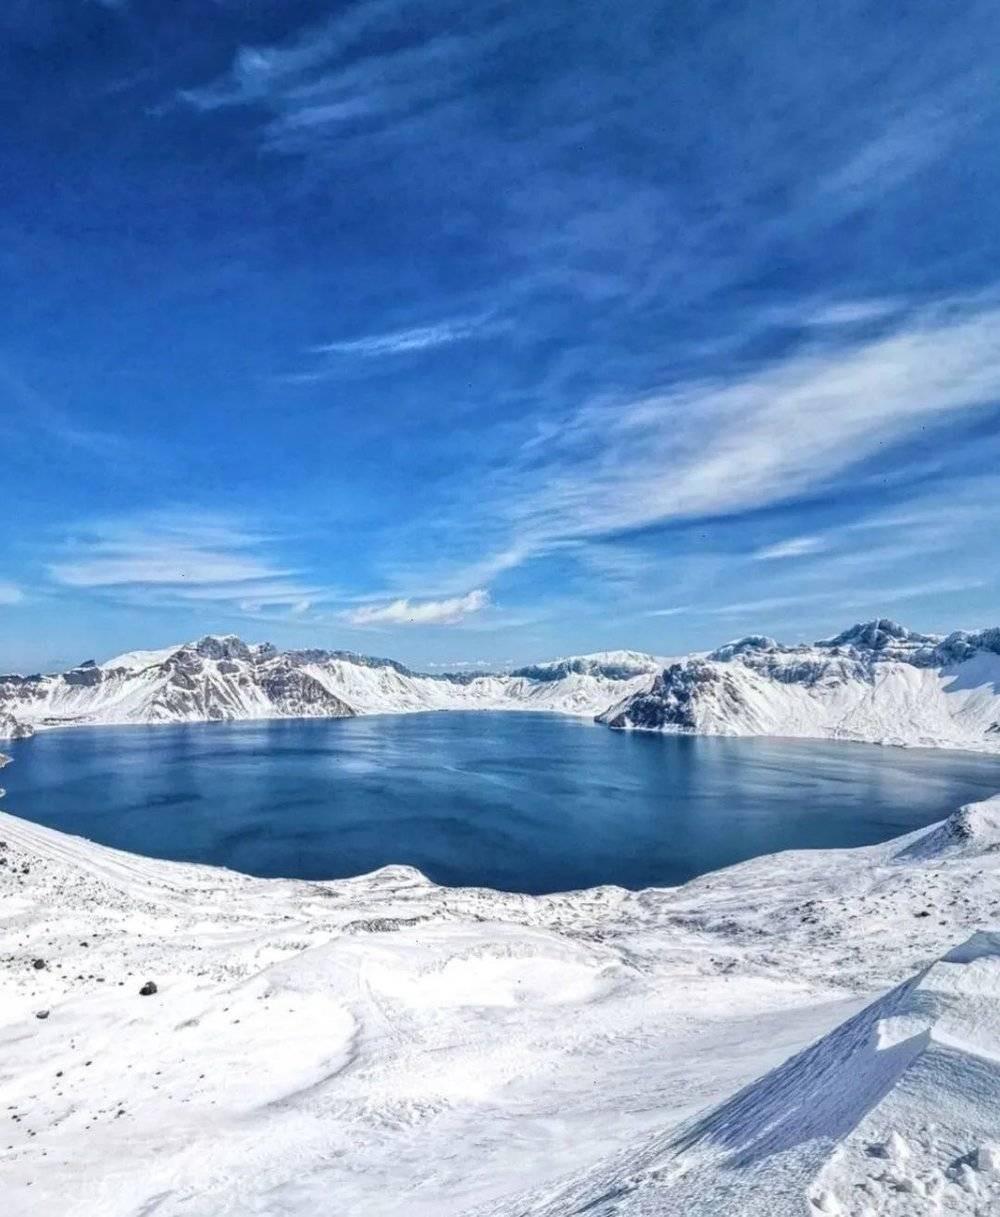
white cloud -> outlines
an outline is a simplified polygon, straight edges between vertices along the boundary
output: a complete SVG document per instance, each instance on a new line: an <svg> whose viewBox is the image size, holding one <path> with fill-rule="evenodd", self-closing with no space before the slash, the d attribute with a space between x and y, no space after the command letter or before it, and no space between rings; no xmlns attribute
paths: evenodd
<svg viewBox="0 0 1000 1217"><path fill-rule="evenodd" d="M787 540L756 550L752 557L757 560L773 560L791 558L814 554L826 548L826 544L822 537L804 536Z"/></svg>
<svg viewBox="0 0 1000 1217"><path fill-rule="evenodd" d="M710 608L704 611L717 616L744 616L803 605L823 602L829 600L829 592L797 594L764 598L751 601L728 604Z"/></svg>
<svg viewBox="0 0 1000 1217"><path fill-rule="evenodd" d="M876 340L796 355L755 373L727 381L698 381L648 398L593 404L546 428L543 443L526 446L521 463L513 468L490 511L508 517L523 553L537 552L558 538L606 535L670 520L736 513L777 503L821 486L889 444L958 415L1000 402L1000 308L971 311L938 309Z"/></svg>
<svg viewBox="0 0 1000 1217"><path fill-rule="evenodd" d="M335 152L345 133L362 120L369 141L377 131L414 123L423 115L462 105L461 97L472 94L481 61L513 34L528 32L539 19L523 13L506 20L487 13L485 20L470 23L460 5L440 0L431 23L414 20L414 14L401 13L398 0L372 0L302 32L292 40L269 46L240 48L228 72L206 85L181 92L182 100L202 111L252 104L266 108L271 116L264 129L267 147L286 152ZM364 46L365 39L375 43L389 31L392 46L379 52ZM447 31L448 25L467 27L460 32Z"/></svg>
<svg viewBox="0 0 1000 1217"><path fill-rule="evenodd" d="M22 590L15 584L5 581L0 581L0 605L14 605L22 602L24 598Z"/></svg>
<svg viewBox="0 0 1000 1217"><path fill-rule="evenodd" d="M314 349L317 354L356 355L371 357L414 352L449 344L481 334L486 327L483 317L444 322L430 326L410 328L384 334L367 336L358 339L328 343Z"/></svg>
<svg viewBox="0 0 1000 1217"><path fill-rule="evenodd" d="M974 590L988 585L983 579L958 577L934 580L910 585L882 588L874 587L858 595L839 595L834 599L838 610L858 610L876 615L886 605L929 596L942 595ZM705 610L712 615L742 617L782 609L831 603L830 590L807 592L719 606Z"/></svg>
<svg viewBox="0 0 1000 1217"><path fill-rule="evenodd" d="M143 547L132 548L116 546L110 555L54 563L49 570L56 581L66 586L89 588L111 587L135 584L156 584L186 586L238 583L288 573L270 570L267 564L252 558L241 558L220 551L172 544L146 553Z"/></svg>
<svg viewBox="0 0 1000 1217"><path fill-rule="evenodd" d="M867 205L874 199L883 196L929 166L941 156L969 119L957 109L943 103L939 96L933 106L922 106L918 112L893 120L864 144L835 171L819 182L816 195L826 198L836 208L849 212Z"/></svg>
<svg viewBox="0 0 1000 1217"><path fill-rule="evenodd" d="M444 625L457 624L469 615L479 612L490 605L490 597L484 589L476 589L463 596L439 600L412 601L408 599L399 599L384 605L367 605L346 614L346 618L352 625Z"/></svg>
<svg viewBox="0 0 1000 1217"><path fill-rule="evenodd" d="M836 302L819 306L805 317L805 321L810 325L821 327L851 326L883 320L900 311L900 302L892 299L870 299Z"/></svg>
<svg viewBox="0 0 1000 1217"><path fill-rule="evenodd" d="M245 612L258 612L265 608L283 607L300 612L316 599L328 598L330 593L296 579L296 572L274 562L266 551L276 540L228 516L163 510L115 520L95 521L67 546L65 554L47 567L53 581L65 587L96 590L137 604L156 601L217 603L236 607Z"/></svg>

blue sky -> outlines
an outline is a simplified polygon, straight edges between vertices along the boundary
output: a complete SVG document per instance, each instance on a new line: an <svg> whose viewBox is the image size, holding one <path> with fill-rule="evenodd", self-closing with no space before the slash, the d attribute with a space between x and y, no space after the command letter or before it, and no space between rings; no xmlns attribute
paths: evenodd
<svg viewBox="0 0 1000 1217"><path fill-rule="evenodd" d="M753 632L812 639L877 613L934 631L1000 621L1000 155L1000 11L995 4L632 3L308 3L280 0L7 0L0 12L2 136L0 386L5 510L0 515L0 668L38 669L213 632L390 654L419 666L512 662L621 645L670 654Z"/></svg>

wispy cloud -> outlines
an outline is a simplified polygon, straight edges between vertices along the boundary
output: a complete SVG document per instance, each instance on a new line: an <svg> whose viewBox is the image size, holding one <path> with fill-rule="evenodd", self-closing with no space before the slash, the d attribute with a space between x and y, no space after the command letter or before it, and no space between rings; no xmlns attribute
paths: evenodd
<svg viewBox="0 0 1000 1217"><path fill-rule="evenodd" d="M490 606L490 597L484 589L476 589L463 596L439 600L412 601L408 599L399 599L383 605L365 605L344 615L350 623L357 626L380 625L454 625Z"/></svg>
<svg viewBox="0 0 1000 1217"><path fill-rule="evenodd" d="M20 587L15 584L5 581L0 581L0 605L8 606L21 603L24 599L24 594Z"/></svg>
<svg viewBox="0 0 1000 1217"><path fill-rule="evenodd" d="M527 445L507 487L501 487L523 548L540 547L555 538L608 534L660 522L746 511L786 500L824 484L877 451L921 429L1000 402L1000 308L973 308L937 308L877 339L792 355L750 375L688 384L649 398L597 402L547 426L540 446Z"/></svg>
<svg viewBox="0 0 1000 1217"><path fill-rule="evenodd" d="M227 107L251 105L265 107L271 116L264 129L266 145L278 151L315 153L335 150L337 140L354 130L363 130L368 137L388 128L413 123L415 115L448 108L458 97L471 95L487 55L505 39L536 24L529 16L504 20L492 5L481 10L478 19L472 23L458 6L447 4L405 12L398 0L379 0L348 10L280 45L241 48L227 73L207 85L182 92L184 102L208 112ZM376 53L370 46L391 32L391 41ZM448 29L462 24L461 33Z"/></svg>
<svg viewBox="0 0 1000 1217"><path fill-rule="evenodd" d="M4 359L0 357L0 418L9 412L17 425L42 434L68 449L75 450L110 463L117 463L130 454L130 445L121 437L104 430L87 427L79 422L68 412L53 404L21 375Z"/></svg>
<svg viewBox="0 0 1000 1217"><path fill-rule="evenodd" d="M372 357L418 352L483 335L491 328L487 318L475 317L442 322L434 325L405 329L378 335L370 335L355 339L331 342L314 348L314 353L321 354Z"/></svg>
<svg viewBox="0 0 1000 1217"><path fill-rule="evenodd" d="M903 306L901 301L887 298L833 302L816 306L814 310L807 313L804 319L807 324L818 327L852 326L881 321L899 313Z"/></svg>
<svg viewBox="0 0 1000 1217"><path fill-rule="evenodd" d="M816 193L827 198L839 209L849 212L867 204L873 196L883 195L902 184L939 158L962 127L963 120L959 106L944 105L939 97L933 105L922 105L917 112L894 118L864 144L840 167L819 182Z"/></svg>
<svg viewBox="0 0 1000 1217"><path fill-rule="evenodd" d="M226 605L251 613L270 607L284 607L300 611L318 599L328 598L331 593L298 579L298 572L268 557L276 538L227 516L170 510L94 522L64 546L62 556L48 565L49 576L57 585L114 595L131 602L200 602Z"/></svg>
<svg viewBox="0 0 1000 1217"><path fill-rule="evenodd" d="M885 606L910 600L969 591L988 586L984 579L971 578L944 578L902 586L874 587L865 590L863 594L837 595L835 602L837 610L860 610L877 613ZM710 607L706 610L710 615L725 617L750 617L779 610L831 603L831 593L827 590L820 592L806 592Z"/></svg>
<svg viewBox="0 0 1000 1217"><path fill-rule="evenodd" d="M789 539L758 549L753 555L755 560L766 561L800 557L817 553L826 548L826 543L823 538L814 536L804 536Z"/></svg>
<svg viewBox="0 0 1000 1217"><path fill-rule="evenodd" d="M708 519L728 519L821 493L831 494L854 478L860 465L898 445L1000 408L1000 310L990 298L915 310L876 337L855 333L811 345L745 373L680 384L659 394L632 399L606 395L574 410L551 414L515 448L488 451L457 472L452 496L431 521L425 517L399 541L391 569L405 585L453 589L480 585L536 560L575 557L602 578L643 580L650 558L649 546L633 547L621 534ZM827 534L791 534L755 551L758 562L793 565L838 549L837 539ZM597 569L614 549L625 555L604 574Z"/></svg>

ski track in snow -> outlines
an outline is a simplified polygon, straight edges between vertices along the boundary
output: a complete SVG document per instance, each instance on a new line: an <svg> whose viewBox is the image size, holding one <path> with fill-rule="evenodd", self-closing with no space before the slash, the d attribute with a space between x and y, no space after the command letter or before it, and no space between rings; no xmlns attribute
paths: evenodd
<svg viewBox="0 0 1000 1217"><path fill-rule="evenodd" d="M340 1213L381 1217L682 1214L686 1217L989 1214L1000 1208L1000 939L973 933L1000 924L1000 798L967 807L943 824L873 848L786 853L754 860L676 888L633 893L610 887L543 897L438 887L406 867L333 883L254 879L224 870L131 857L0 813L0 1166L4 1217L112 1217Z"/></svg>

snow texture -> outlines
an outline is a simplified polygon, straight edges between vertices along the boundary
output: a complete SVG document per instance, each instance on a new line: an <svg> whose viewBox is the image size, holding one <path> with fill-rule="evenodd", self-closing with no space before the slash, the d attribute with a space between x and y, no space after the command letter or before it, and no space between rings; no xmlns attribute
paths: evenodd
<svg viewBox="0 0 1000 1217"><path fill-rule="evenodd" d="M612 887L541 897L438 887L406 867L333 883L254 879L214 868L145 860L0 814L0 1101L4 1217L97 1217L364 1214L368 1217L683 1216L984 1215L1000 1212L1000 935L1000 798L963 808L945 823L872 848L780 853L702 877L680 888L631 892Z"/></svg>
<svg viewBox="0 0 1000 1217"><path fill-rule="evenodd" d="M630 651L570 658L504 675L484 673L461 676L431 676L415 673L394 661L338 651L306 650L279 652L268 644L248 645L236 636L207 636L196 642L157 651L133 651L99 665L90 661L59 675L0 675L0 738L15 738L36 728L71 725L149 723L301 717L347 717L363 714L465 709L524 709L592 716L640 688L647 688L663 662Z"/></svg>
<svg viewBox="0 0 1000 1217"><path fill-rule="evenodd" d="M764 636L750 636L728 644L705 656L689 657L666 666L650 687L629 695L598 717L613 728L740 736L757 735L824 738L894 744L1000 751L1000 630L958 631L944 638L914 633L892 621L880 619L852 627L834 638L807 645L786 646Z"/></svg>
<svg viewBox="0 0 1000 1217"><path fill-rule="evenodd" d="M504 673L420 674L396 662L348 652L308 649L280 652L269 644L250 645L233 636L207 636L196 642L155 651L132 651L99 665L90 661L60 675L0 675L0 740L52 726L303 717L330 717L437 710L536 710L596 717L614 728L705 734L809 737L1000 752L1000 629L955 632L945 637L918 634L886 619L876 619L811 645L785 646L766 636L748 636L708 653L666 662L631 650L562 658Z"/></svg>

